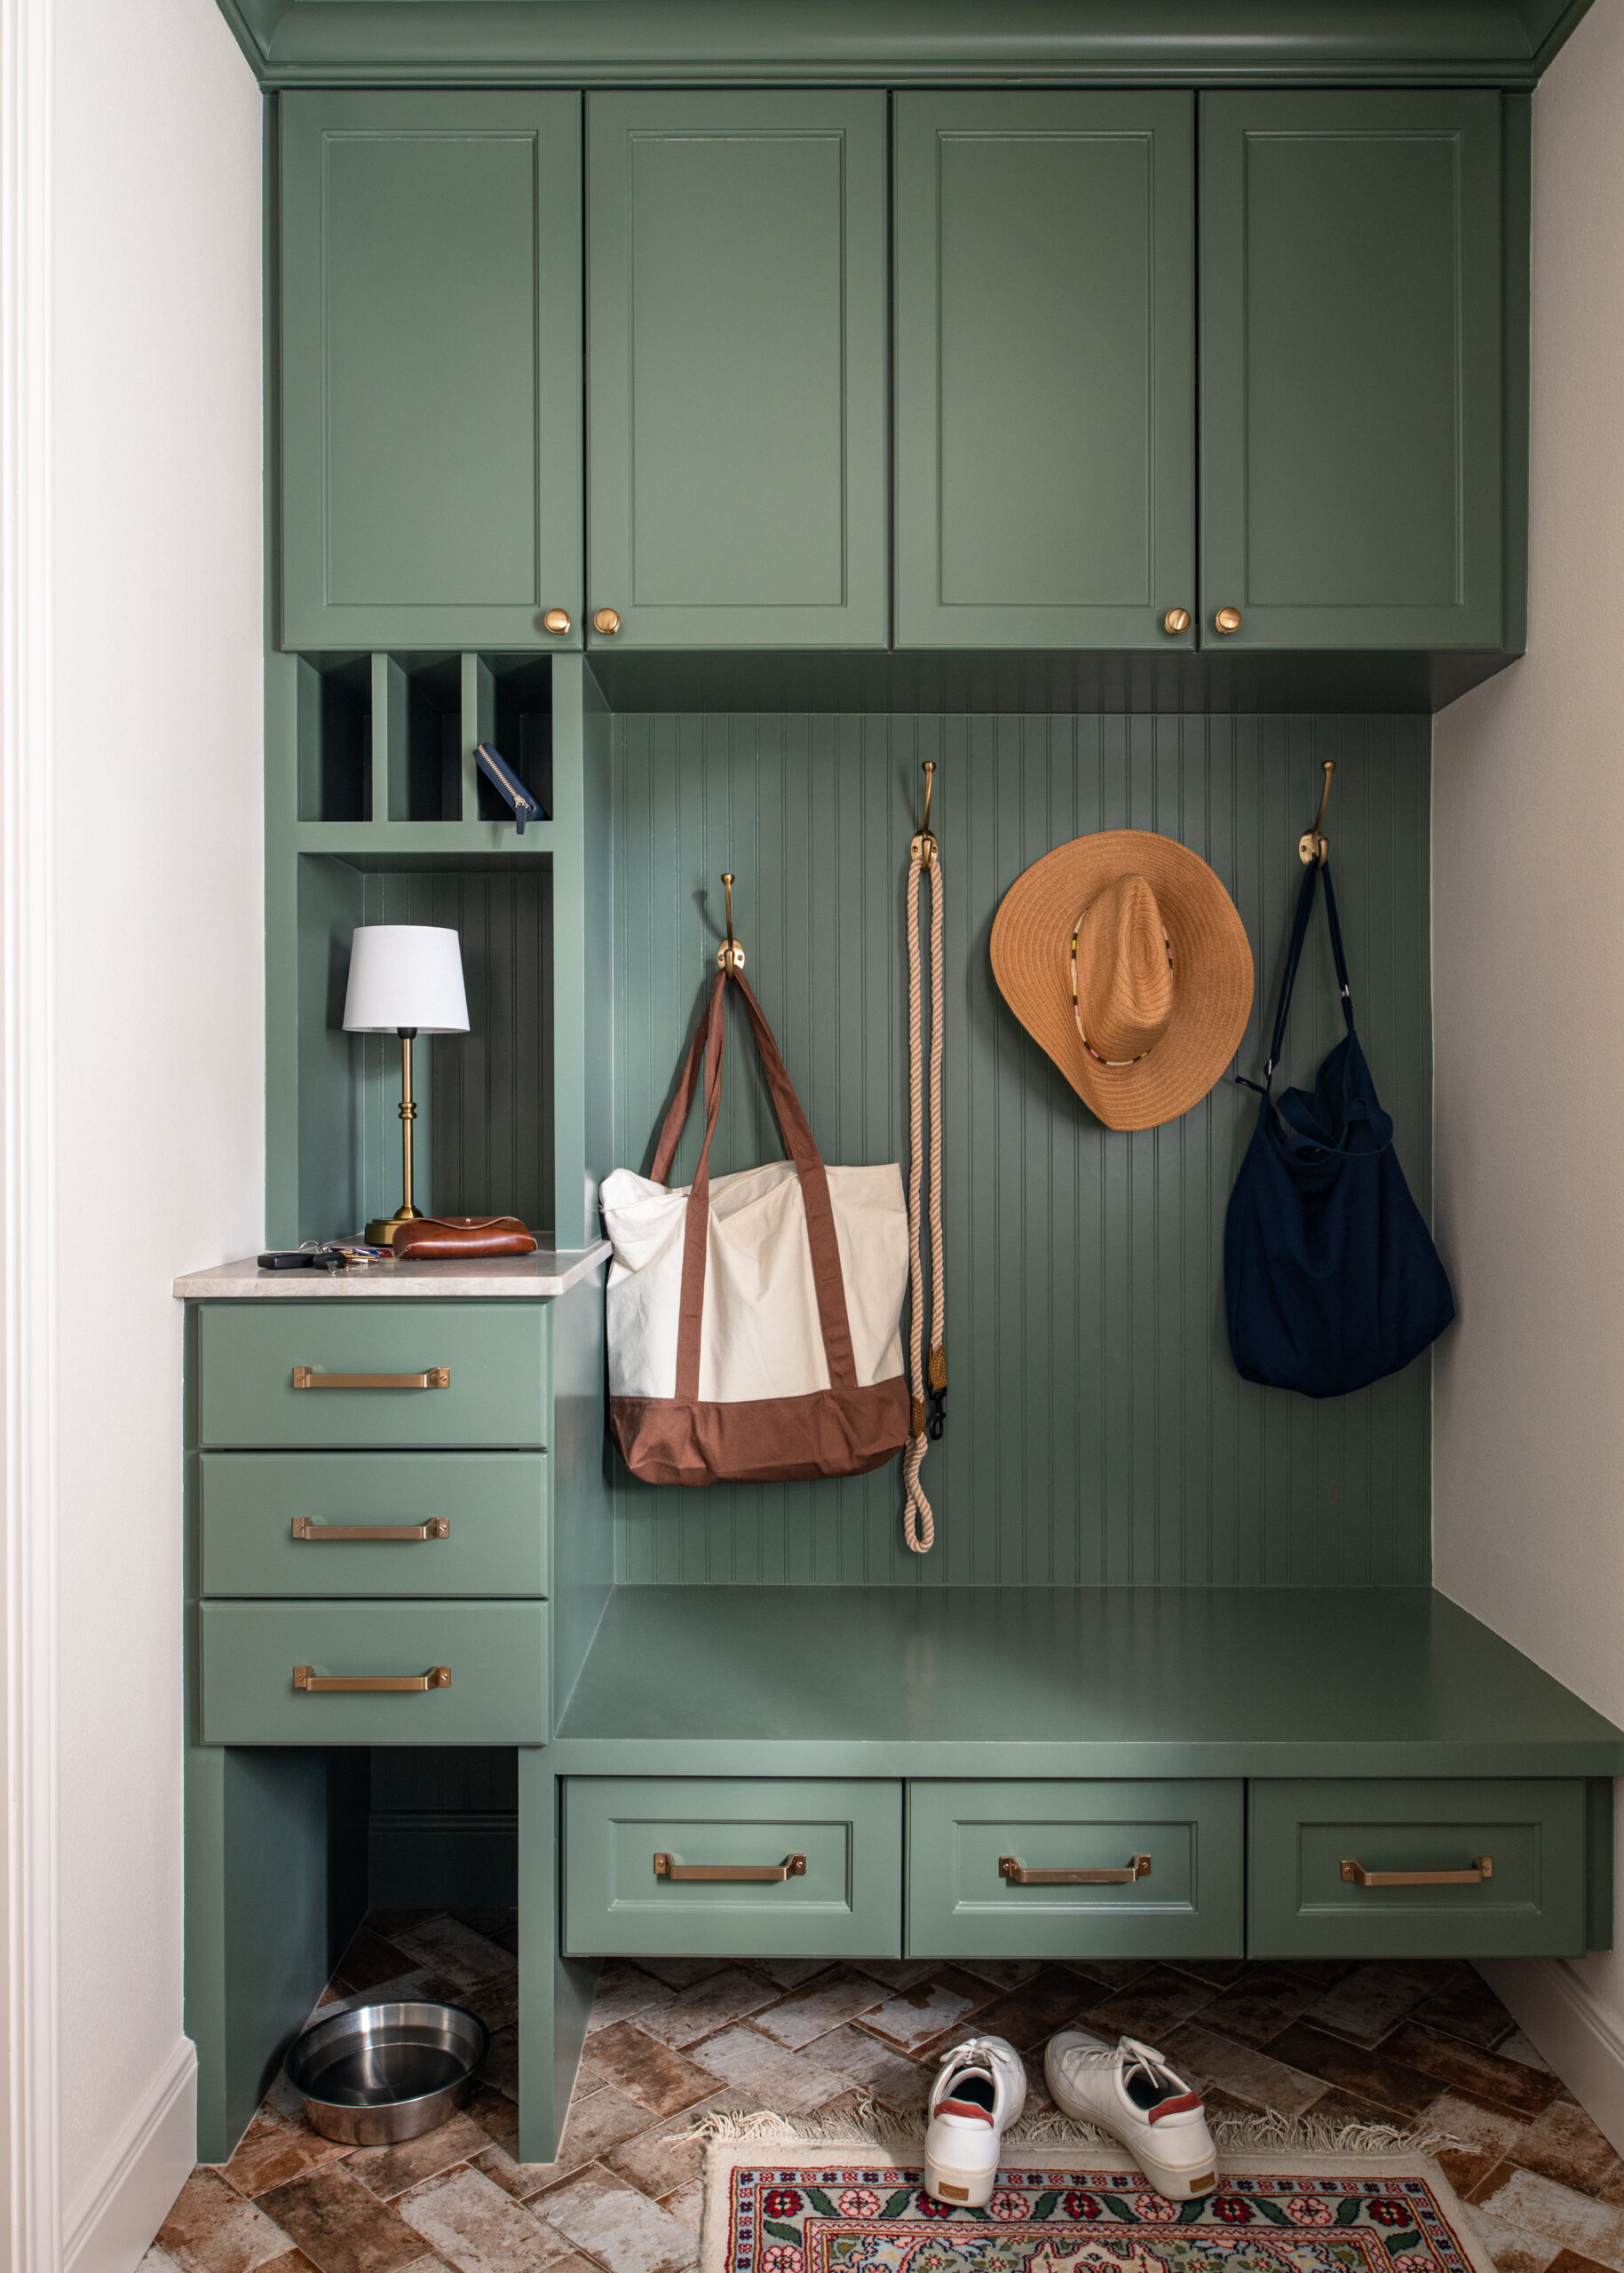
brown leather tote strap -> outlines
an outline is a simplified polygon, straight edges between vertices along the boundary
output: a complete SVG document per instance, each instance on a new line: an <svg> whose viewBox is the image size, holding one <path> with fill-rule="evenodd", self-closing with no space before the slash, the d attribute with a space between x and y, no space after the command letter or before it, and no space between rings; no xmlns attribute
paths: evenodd
<svg viewBox="0 0 1624 2273"><path fill-rule="evenodd" d="M701 1057L705 1061L706 1134L687 1204L675 1390L678 1399L697 1400L709 1224L709 1153L719 1114L725 1032L725 992L731 976L744 997L781 1133L800 1181L826 1360L832 1388L854 1389L858 1383L827 1169L767 1021L747 981L736 971L719 971L712 988L707 1017L695 1032L680 1083L661 1132L652 1172L653 1181L666 1183L697 1084Z"/></svg>

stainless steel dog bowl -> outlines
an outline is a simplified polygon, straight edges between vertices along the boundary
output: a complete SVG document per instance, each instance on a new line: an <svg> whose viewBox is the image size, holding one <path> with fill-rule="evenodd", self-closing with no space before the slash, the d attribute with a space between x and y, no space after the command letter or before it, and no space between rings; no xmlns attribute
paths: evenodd
<svg viewBox="0 0 1624 2273"><path fill-rule="evenodd" d="M318 2022L297 2039L283 2062L286 2079L302 2098L312 2126L327 2138L362 2145L385 2145L414 2138L438 2126L461 2104L489 2041L487 2030L476 2016L461 2008L436 2002L415 2001L361 2005Z"/></svg>

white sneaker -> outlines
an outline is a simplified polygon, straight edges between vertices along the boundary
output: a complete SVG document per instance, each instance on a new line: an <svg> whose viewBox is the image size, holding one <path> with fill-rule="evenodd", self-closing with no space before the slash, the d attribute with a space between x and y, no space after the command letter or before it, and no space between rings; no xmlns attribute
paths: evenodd
<svg viewBox="0 0 1624 2273"><path fill-rule="evenodd" d="M1212 2192L1217 2182L1216 2158L1201 2099L1168 2065L1159 2053L1127 2036L1114 2047L1088 2032L1069 2029L1052 2037L1045 2052L1045 2078L1055 2103L1072 2119L1092 2123L1112 2134L1133 2156L1149 2184L1168 2200L1184 2201Z"/></svg>
<svg viewBox="0 0 1624 2273"><path fill-rule="evenodd" d="M924 2161L924 2188L931 2197L952 2204L985 2208L993 2193L1004 2130L1020 2116L1026 2096L1026 2076L1020 2055L1006 2039L994 2036L971 2038L949 2050L944 2056L931 2093Z"/></svg>

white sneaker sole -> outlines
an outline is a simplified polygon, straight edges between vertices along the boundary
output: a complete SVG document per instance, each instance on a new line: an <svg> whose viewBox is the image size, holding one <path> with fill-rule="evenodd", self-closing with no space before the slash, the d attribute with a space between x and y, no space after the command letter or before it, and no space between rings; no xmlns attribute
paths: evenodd
<svg viewBox="0 0 1624 2273"><path fill-rule="evenodd" d="M1072 2099L1045 2063L1046 2085L1058 2107L1072 2119L1094 2126L1116 2138L1120 2146L1135 2158L1136 2166L1152 2187L1167 2199L1180 2203L1215 2192L1218 2181L1216 2159L1193 2168L1166 2166L1145 2154L1142 2142L1120 2128L1106 2113Z"/></svg>
<svg viewBox="0 0 1624 2273"><path fill-rule="evenodd" d="M985 2208L989 2204L996 2181L1001 2137L994 2141L994 2159L989 2166L966 2167L941 2158L927 2142L924 2160L923 2190L934 2198L956 2206Z"/></svg>

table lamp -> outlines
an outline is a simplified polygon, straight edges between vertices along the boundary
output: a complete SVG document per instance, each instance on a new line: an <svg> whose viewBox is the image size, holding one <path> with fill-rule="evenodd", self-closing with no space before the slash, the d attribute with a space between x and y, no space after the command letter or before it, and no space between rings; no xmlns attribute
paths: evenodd
<svg viewBox="0 0 1624 2273"><path fill-rule="evenodd" d="M413 1203L413 1126L417 1110L413 1096L412 1045L417 1034L467 1033L469 1023L457 931L453 929L408 924L360 926L353 931L344 1023L349 1032L398 1034L401 1046L402 1202L393 1217L369 1222L365 1229L368 1243L392 1246L397 1230L423 1213Z"/></svg>

